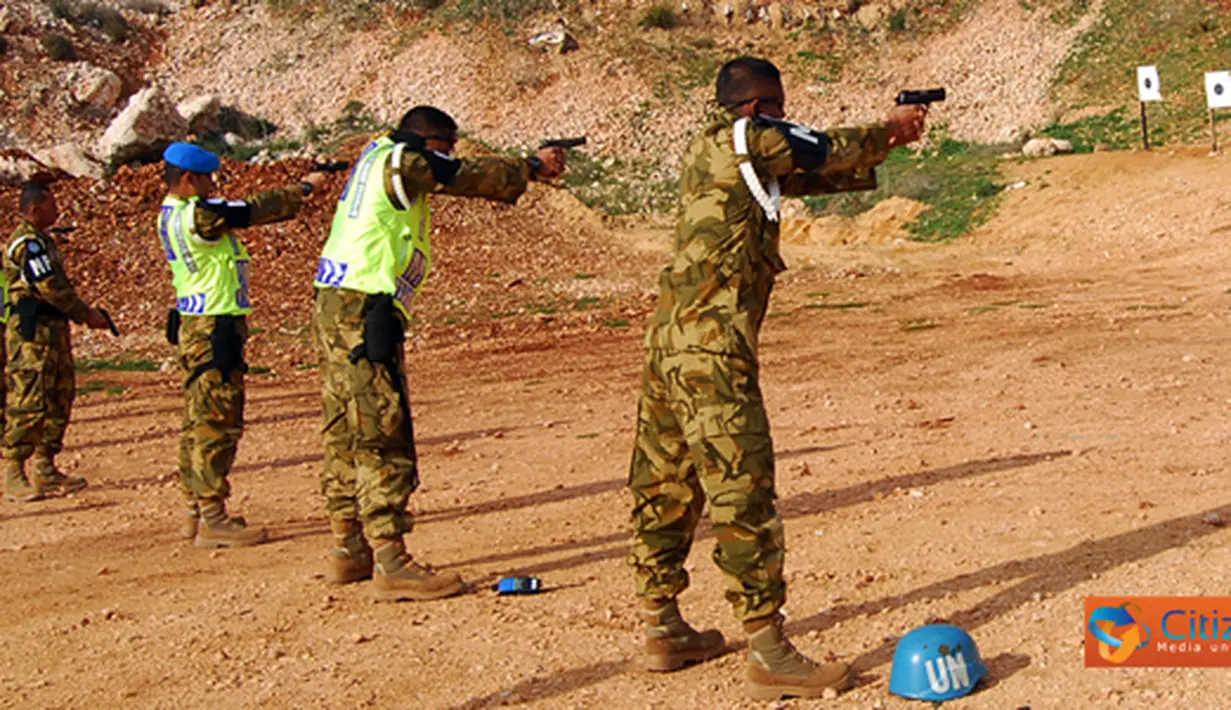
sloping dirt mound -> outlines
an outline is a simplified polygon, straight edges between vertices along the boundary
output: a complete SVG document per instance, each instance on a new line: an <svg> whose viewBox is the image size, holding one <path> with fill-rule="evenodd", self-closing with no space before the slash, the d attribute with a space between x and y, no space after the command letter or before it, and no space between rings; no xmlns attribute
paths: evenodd
<svg viewBox="0 0 1231 710"><path fill-rule="evenodd" d="M855 216L832 215L813 220L797 219L783 221L782 241L789 244L806 245L823 245L882 244L911 236L904 228L916 219L928 207L923 203L900 197L893 197L879 203L868 211Z"/></svg>

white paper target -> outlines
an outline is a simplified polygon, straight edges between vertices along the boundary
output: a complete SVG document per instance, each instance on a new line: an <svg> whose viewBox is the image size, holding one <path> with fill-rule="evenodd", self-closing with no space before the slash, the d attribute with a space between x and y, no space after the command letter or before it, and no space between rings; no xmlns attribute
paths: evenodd
<svg viewBox="0 0 1231 710"><path fill-rule="evenodd" d="M1142 66L1137 69L1138 88L1140 101L1147 102L1162 101L1161 86L1158 72L1156 66Z"/></svg>
<svg viewBox="0 0 1231 710"><path fill-rule="evenodd" d="M1206 73L1205 80L1208 107L1212 109L1231 108L1231 72L1223 71Z"/></svg>

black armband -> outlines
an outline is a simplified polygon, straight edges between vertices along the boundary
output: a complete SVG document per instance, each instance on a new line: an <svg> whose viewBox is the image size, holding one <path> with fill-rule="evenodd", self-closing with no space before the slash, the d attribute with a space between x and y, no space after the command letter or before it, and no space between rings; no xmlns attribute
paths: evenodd
<svg viewBox="0 0 1231 710"><path fill-rule="evenodd" d="M799 170L809 172L823 166L831 151L832 142L827 134L796 123L759 115L756 120L760 124L774 127L786 138L791 151L794 167Z"/></svg>
<svg viewBox="0 0 1231 710"><path fill-rule="evenodd" d="M228 201L217 197L199 201L199 206L220 217L228 228L245 228L252 225L253 208L249 203L241 201Z"/></svg>

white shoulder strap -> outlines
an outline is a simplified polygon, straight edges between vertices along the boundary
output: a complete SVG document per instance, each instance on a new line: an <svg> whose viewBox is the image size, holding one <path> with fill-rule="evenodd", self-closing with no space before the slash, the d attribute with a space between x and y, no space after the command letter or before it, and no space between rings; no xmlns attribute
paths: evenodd
<svg viewBox="0 0 1231 710"><path fill-rule="evenodd" d="M762 186L755 172L749 156L747 133L750 120L747 116L735 121L733 128L734 149L736 155L745 158L739 165L739 169L745 183L754 198L762 208L768 220L778 222L781 204L781 196L779 184L776 178L772 178L769 182L767 188Z"/></svg>
<svg viewBox="0 0 1231 710"><path fill-rule="evenodd" d="M394 146L391 164L392 170L391 181L400 205L395 205L398 209L405 210L411 208L411 203L405 190L404 182L400 172L402 157L407 144L399 142Z"/></svg>

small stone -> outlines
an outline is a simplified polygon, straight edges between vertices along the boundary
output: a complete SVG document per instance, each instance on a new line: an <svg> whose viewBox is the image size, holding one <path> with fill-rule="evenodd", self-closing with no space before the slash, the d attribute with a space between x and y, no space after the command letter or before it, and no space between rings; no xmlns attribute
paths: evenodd
<svg viewBox="0 0 1231 710"><path fill-rule="evenodd" d="M1203 518L1202 522L1208 525L1216 527L1221 527L1225 525L1224 519L1216 512L1211 512Z"/></svg>

